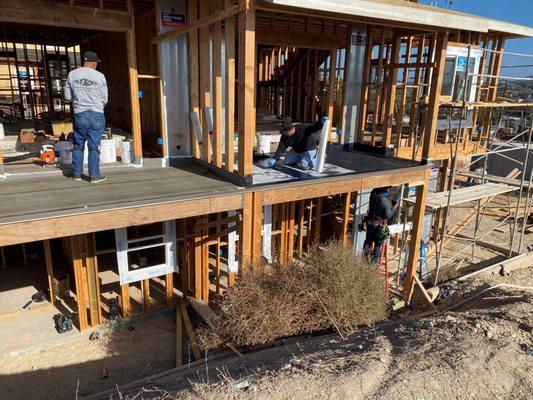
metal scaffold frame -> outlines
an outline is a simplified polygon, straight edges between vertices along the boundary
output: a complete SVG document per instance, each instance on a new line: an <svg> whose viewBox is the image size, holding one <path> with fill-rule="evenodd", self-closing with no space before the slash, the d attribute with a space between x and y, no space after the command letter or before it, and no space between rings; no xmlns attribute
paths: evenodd
<svg viewBox="0 0 533 400"><path fill-rule="evenodd" d="M450 125L452 110L459 108L461 116L459 121L454 140L450 140L451 151L452 156L448 184L448 198L444 215L442 229L438 235L439 223L434 227L440 240L435 243L436 248L436 269L434 281L435 286L439 283L439 273L442 267L448 264L471 247L473 259L476 246L484 237L509 221L510 231L509 249L506 256L510 258L522 252L523 241L528 219L530 203L530 195L533 178L533 168L526 179L533 128L533 121L531 113L529 117L529 128L516 135L493 148L496 137L496 130L492 135L489 131L486 147L482 147L483 152L472 154L475 159L469 163L469 167L474 163L483 163L481 175L477 177L482 184L491 180L487 173L489 155L498 155L516 162L520 167L521 177L518 185L511 179L518 192L513 214L510 197L508 201L509 214L493 228L478 237L481 220L485 214L485 209L495 196L477 199L474 233L472 239L465 239L468 244L450 257L443 264L442 260L444 244L449 240L456 238L453 234L449 236L447 231L450 212L452 195L454 191L460 145L469 138L463 137L463 121L466 121L468 109L480 107L492 109L499 107L502 111L500 122L504 111L510 107L519 107L529 110L533 109L531 103L518 104L508 103L495 103L475 104L467 101L467 90L464 89L461 104L449 105L447 113ZM518 161L501 153L510 151L504 146L521 137L524 153L524 162ZM498 79L506 80L506 77L480 73L471 73L469 68L465 68L465 82L468 83L470 78L490 79L497 91ZM515 53L507 53L502 50L495 50L484 48L483 50L500 56L505 54L518 55ZM470 65L472 45L469 43L466 66ZM521 226L518 233L520 209L524 210ZM531 78L512 77L513 80L531 80ZM513 250L519 233L518 243L516 254ZM523 198L527 181L527 190L523 202ZM531 55L517 54L526 57L532 57ZM505 183L502 178L500 183Z"/></svg>

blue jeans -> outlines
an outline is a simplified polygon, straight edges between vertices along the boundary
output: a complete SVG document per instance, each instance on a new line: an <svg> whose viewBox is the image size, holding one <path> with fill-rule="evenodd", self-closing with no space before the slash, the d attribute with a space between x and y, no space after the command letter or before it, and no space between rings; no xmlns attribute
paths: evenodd
<svg viewBox="0 0 533 400"><path fill-rule="evenodd" d="M299 163L302 168L310 168L310 169L314 168L316 164L316 159L317 151L318 150L314 149L300 153L298 153L292 150L285 155L285 164L289 165Z"/></svg>
<svg viewBox="0 0 533 400"><path fill-rule="evenodd" d="M93 178L100 176L100 170L99 166L100 158L100 146L103 132L105 128L105 118L103 113L91 111L86 111L74 114L73 150L72 171L74 175L81 175L83 171L83 156L85 144L87 141L88 153L88 163L89 177Z"/></svg>

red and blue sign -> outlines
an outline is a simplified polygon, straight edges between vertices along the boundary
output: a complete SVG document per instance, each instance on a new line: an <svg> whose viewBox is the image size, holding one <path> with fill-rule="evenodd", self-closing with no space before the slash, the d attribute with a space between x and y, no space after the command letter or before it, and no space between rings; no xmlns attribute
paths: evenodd
<svg viewBox="0 0 533 400"><path fill-rule="evenodd" d="M161 12L161 18L162 26L167 27L178 27L183 25L187 22L186 21L185 15L176 13Z"/></svg>

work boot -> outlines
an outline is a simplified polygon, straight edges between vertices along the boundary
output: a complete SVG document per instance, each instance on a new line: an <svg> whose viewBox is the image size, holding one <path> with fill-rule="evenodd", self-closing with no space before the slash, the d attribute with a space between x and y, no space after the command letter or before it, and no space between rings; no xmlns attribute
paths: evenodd
<svg viewBox="0 0 533 400"><path fill-rule="evenodd" d="M107 180L107 177L101 175L96 177L91 177L90 179L90 183L99 183Z"/></svg>

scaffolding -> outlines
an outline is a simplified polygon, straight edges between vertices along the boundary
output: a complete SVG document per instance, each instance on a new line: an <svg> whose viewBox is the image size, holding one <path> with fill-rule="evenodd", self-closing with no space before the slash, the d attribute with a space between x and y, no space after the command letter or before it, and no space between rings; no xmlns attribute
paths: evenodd
<svg viewBox="0 0 533 400"><path fill-rule="evenodd" d="M445 209L440 233L439 228L440 222L437 213L434 227L435 231L436 269L434 280L436 286L439 282L439 272L445 266L456 260L458 256L470 249L472 260L477 245L491 246L491 244L483 242L483 238L508 222L510 231L509 245L504 254L509 258L522 253L523 241L528 221L533 173L533 168L527 175L531 145L533 121L529 112L529 128L523 129L502 143L497 143L497 129L487 131L487 145L480 147L481 152L473 153L469 168L474 164L483 165L474 173L463 173L458 170L459 147L470 140L464 134L469 128L463 129L463 124L467 119L467 112L472 109L476 115L479 108L484 108L489 127L494 108L502 110L497 128L501 123L501 119L506 109L518 107L531 112L533 103L502 101L472 102L467 100L467 89L462 92L462 101L445 104L449 126L451 127L454 111L459 110L460 116L457 129L450 129L450 144L452 157L445 203L432 208L432 210ZM486 215L489 203L500 193L508 193L508 212L496 226L483 234L479 233L482 218ZM509 77L496 76L484 72L482 65L478 73L471 72L469 67L464 70L464 82L470 82L474 78L479 79L478 88L488 81L487 88L496 97L499 80L531 80L531 78ZM475 221L473 237L461 239L468 244L443 262L443 250L446 243L453 239L457 239L459 231L475 217ZM488 160L491 155L505 158L518 164L518 168L505 178L491 176L487 173L488 167ZM451 207L455 204L472 201L476 201L476 207L472 210L448 233L448 223ZM472 188L479 194L475 199L465 196L462 201L457 201L459 192L465 190L456 188L456 175L468 177L479 183ZM518 140L522 141L523 161L519 161L503 154L518 147L509 149L505 146ZM496 55L500 58L505 54L531 57L531 55L507 53L502 50L490 49L488 47L481 50L485 53ZM466 65L470 65L472 47L469 43ZM513 206L510 192L516 192L516 202ZM470 130L476 129L475 120ZM497 190L482 190L491 187ZM495 249L502 249L498 246L491 247ZM519 174L520 180L514 180Z"/></svg>

